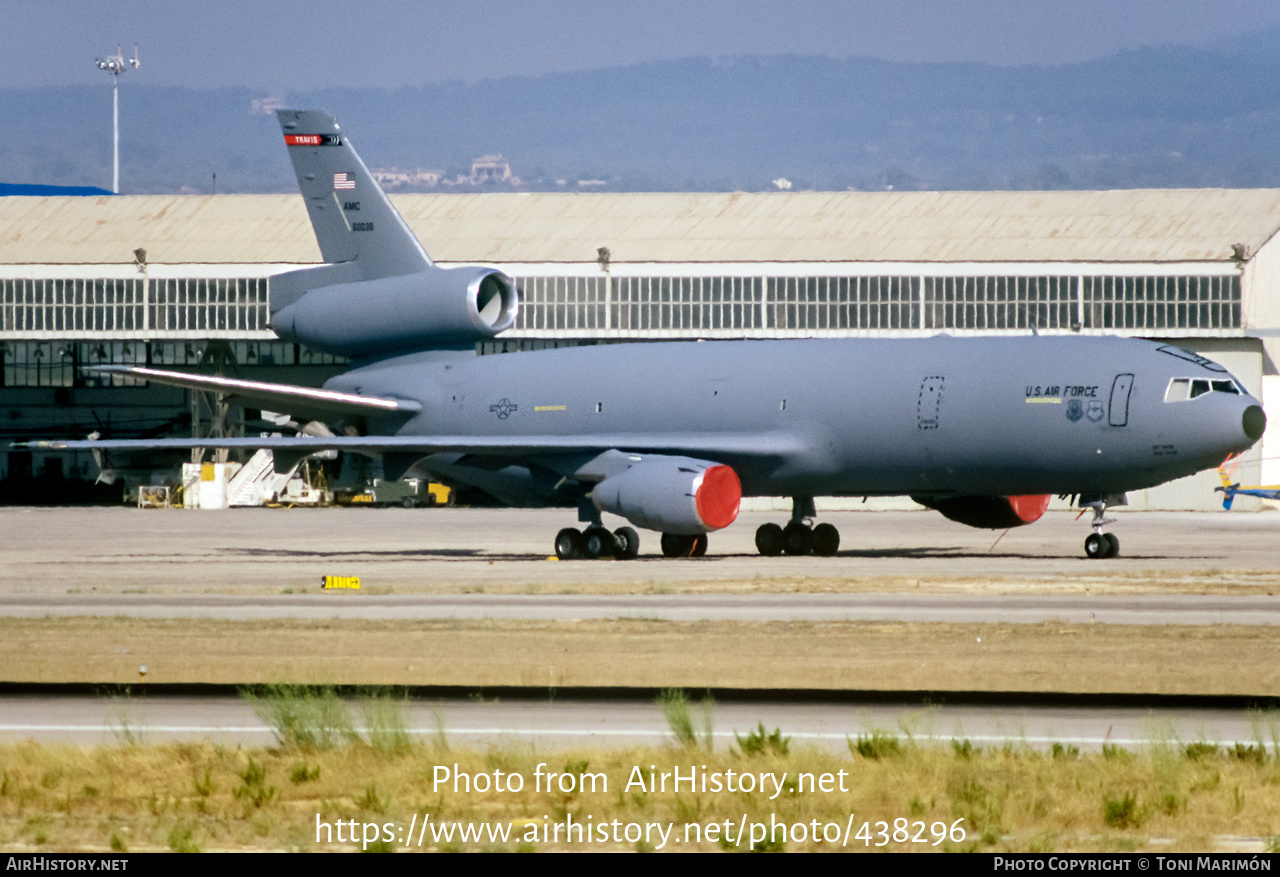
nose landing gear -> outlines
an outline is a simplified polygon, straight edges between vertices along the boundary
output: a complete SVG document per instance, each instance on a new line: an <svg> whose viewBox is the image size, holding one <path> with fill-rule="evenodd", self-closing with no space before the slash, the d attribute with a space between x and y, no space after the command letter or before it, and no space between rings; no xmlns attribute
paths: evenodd
<svg viewBox="0 0 1280 877"><path fill-rule="evenodd" d="M1094 531L1084 540L1084 548L1086 556L1090 559L1104 559L1117 557L1119 553L1119 538L1111 533L1103 533L1102 528L1106 525L1114 523L1115 519L1105 517L1106 501L1095 501L1083 505L1086 510L1092 509L1093 515L1090 525Z"/></svg>

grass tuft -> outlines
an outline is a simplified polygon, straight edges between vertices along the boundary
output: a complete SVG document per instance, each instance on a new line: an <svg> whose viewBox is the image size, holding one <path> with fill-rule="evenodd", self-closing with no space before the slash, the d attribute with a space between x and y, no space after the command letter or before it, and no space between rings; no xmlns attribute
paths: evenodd
<svg viewBox="0 0 1280 877"><path fill-rule="evenodd" d="M276 787L266 785L266 769L264 765L256 763L250 755L248 765L244 771L239 774L243 784L232 791L235 798L241 799L255 808L260 808L278 795Z"/></svg>
<svg viewBox="0 0 1280 877"><path fill-rule="evenodd" d="M1104 743L1102 747L1102 754L1104 759L1108 761L1115 761L1125 762L1133 760L1133 754L1122 747L1108 743Z"/></svg>
<svg viewBox="0 0 1280 877"><path fill-rule="evenodd" d="M773 732L768 732L761 721L756 730L750 732L744 736L735 733L740 753L746 757L767 755L788 756L790 749L790 737L781 735L780 728L775 728Z"/></svg>
<svg viewBox="0 0 1280 877"><path fill-rule="evenodd" d="M264 685L258 690L247 688L241 689L241 694L252 706L258 718L272 727L281 746L287 749L329 749L353 739L355 735L347 706L331 686L282 685Z"/></svg>
<svg viewBox="0 0 1280 877"><path fill-rule="evenodd" d="M167 841L168 847L175 852L182 853L200 853L203 849L194 841L194 826L181 822L174 825L168 834Z"/></svg>
<svg viewBox="0 0 1280 877"><path fill-rule="evenodd" d="M896 736L879 731L873 731L869 734L859 735L856 740L850 739L848 745L851 752L863 758L877 760L889 757L900 755L902 750L899 740Z"/></svg>
<svg viewBox="0 0 1280 877"><path fill-rule="evenodd" d="M1108 826L1123 829L1139 827L1143 820L1143 815L1139 807L1136 794L1131 791L1127 791L1122 798L1113 798L1109 796L1104 796L1103 807L1104 820Z"/></svg>
<svg viewBox="0 0 1280 877"><path fill-rule="evenodd" d="M1245 744L1238 741L1230 753L1236 760L1252 762L1259 766L1265 765L1266 761L1265 747L1259 744Z"/></svg>
<svg viewBox="0 0 1280 877"><path fill-rule="evenodd" d="M1208 758L1216 757L1219 752L1219 745L1202 741L1194 741L1183 746L1183 752L1186 759L1190 761L1197 761Z"/></svg>
<svg viewBox="0 0 1280 877"><path fill-rule="evenodd" d="M368 746L390 761L406 754L412 749L406 719L408 699L407 691L402 689L398 694L392 688L374 688L363 693L360 700Z"/></svg>
<svg viewBox="0 0 1280 877"><path fill-rule="evenodd" d="M663 689L658 698L658 703L678 744L683 747L696 748L702 745L708 752L713 749L713 727L714 701L708 692L698 706L698 721L696 725L693 706L684 689ZM699 729L702 733L702 741L699 740Z"/></svg>
<svg viewBox="0 0 1280 877"><path fill-rule="evenodd" d="M319 764L313 767L304 762L295 762L290 769L290 780L295 784L299 784L318 780L320 776L321 770Z"/></svg>
<svg viewBox="0 0 1280 877"><path fill-rule="evenodd" d="M118 691L110 696L111 705L108 724L121 747L136 747L142 745L143 737L136 717L138 704L132 699L130 686L121 686Z"/></svg>
<svg viewBox="0 0 1280 877"><path fill-rule="evenodd" d="M356 801L356 805L362 810L373 813L386 814L391 804L391 794L380 794L375 784L370 783L366 787L363 795Z"/></svg>
<svg viewBox="0 0 1280 877"><path fill-rule="evenodd" d="M1051 749L1052 758L1059 761L1064 760L1073 760L1079 758L1080 752L1078 745L1070 744L1065 746L1058 742L1053 742Z"/></svg>
<svg viewBox="0 0 1280 877"><path fill-rule="evenodd" d="M208 798L216 789L216 785L213 781L210 768L206 767L203 776L197 776L193 778L194 789L199 796L203 798Z"/></svg>

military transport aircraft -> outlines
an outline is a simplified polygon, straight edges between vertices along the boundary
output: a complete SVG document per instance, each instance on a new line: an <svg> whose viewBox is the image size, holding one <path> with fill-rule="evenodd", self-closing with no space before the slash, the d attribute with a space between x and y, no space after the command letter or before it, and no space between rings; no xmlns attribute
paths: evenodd
<svg viewBox="0 0 1280 877"><path fill-rule="evenodd" d="M1111 337L1018 337L735 341L621 344L480 356L475 345L514 325L519 295L513 279L494 267L437 267L379 187L334 118L323 112L286 110L278 118L325 263L271 279L272 328L282 338L350 358L354 367L317 389L124 366L101 368L176 386L221 392L308 423L293 437L32 443L45 449L270 448L281 472L311 453L338 450L381 456L386 479L396 479L415 463L446 483L475 487L509 504L577 506L585 531L566 526L554 539L557 556L635 558L641 543L633 526L605 529L603 512L659 533L665 556L704 554L709 533L734 523L742 496L791 496L791 521L760 526L755 541L761 554L835 554L841 537L830 523L814 525L814 497L906 495L964 525L1002 529L1031 523L1043 515L1052 494L1069 495L1094 514L1084 550L1089 557L1115 556L1119 540L1104 531L1106 506L1125 494L1214 466L1259 441L1267 421L1259 402L1217 364L1171 345ZM1205 393L1179 392L1203 384Z"/></svg>

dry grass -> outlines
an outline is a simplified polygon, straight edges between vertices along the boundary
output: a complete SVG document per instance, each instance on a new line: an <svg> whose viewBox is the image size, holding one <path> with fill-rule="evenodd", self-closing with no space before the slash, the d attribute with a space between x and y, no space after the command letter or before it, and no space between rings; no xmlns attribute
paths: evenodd
<svg viewBox="0 0 1280 877"><path fill-rule="evenodd" d="M396 846L412 818L513 825L516 833L501 848L563 849L567 843L519 841L528 826L560 820L676 823L675 836L683 839L683 823L763 822L824 823L870 822L874 850L876 821L931 824L965 819L966 840L936 846L888 841L893 849L972 849L993 851L1208 850L1241 844L1262 849L1280 829L1280 763L1273 747L1245 754L1188 750L1172 742L1154 743L1142 751L1076 755L1066 748L1055 754L1014 746L986 752L963 746L875 748L873 758L800 748L748 758L732 752L666 747L540 751L520 746L482 750L450 749L418 742L397 756L357 742L326 750L298 748L244 750L205 744L82 748L28 743L0 748L0 851L358 849L360 844L316 843L316 821L395 824ZM786 789L773 801L758 793L625 790L633 766L649 767L787 773ZM524 776L523 792L479 793L432 787L437 764L475 774L499 770ZM533 775L539 762L552 771L605 773L608 791L534 792ZM796 791L795 779L800 771L835 774L846 770L846 792ZM491 843L432 842L429 833L421 849L493 848ZM591 843L593 850L644 848L644 843ZM790 850L831 848L789 839L781 847ZM735 844L702 841L707 850Z"/></svg>
<svg viewBox="0 0 1280 877"><path fill-rule="evenodd" d="M0 619L0 663L9 682L137 684L139 664L148 665L147 683L390 685L522 686L540 689L582 686L924 690L965 690L1280 695L1280 641L1265 625L1137 626L1070 624L969 624L877 622L668 622L638 619L582 622L281 620L252 622L116 618Z"/></svg>

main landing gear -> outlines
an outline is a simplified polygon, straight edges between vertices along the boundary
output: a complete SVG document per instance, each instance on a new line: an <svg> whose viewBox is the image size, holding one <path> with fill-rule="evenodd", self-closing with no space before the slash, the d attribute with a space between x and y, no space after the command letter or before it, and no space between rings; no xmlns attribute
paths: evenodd
<svg viewBox="0 0 1280 877"><path fill-rule="evenodd" d="M1106 525L1114 523L1115 519L1105 518L1106 501L1096 501L1084 504L1085 511L1091 509L1094 514L1090 525L1094 531L1084 540L1084 548L1086 556L1090 559L1103 559L1116 557L1119 553L1119 538L1113 534L1102 532L1102 528Z"/></svg>
<svg viewBox="0 0 1280 877"><path fill-rule="evenodd" d="M664 556L670 558L695 557L701 557L706 554L708 543L707 534L683 535L664 533L661 538L661 548Z"/></svg>
<svg viewBox="0 0 1280 877"><path fill-rule="evenodd" d="M812 497L795 497L793 501L793 507L790 521L785 527L772 523L767 523L756 529L755 544L760 554L766 556L777 556L783 554L798 556L813 554L819 556L834 556L839 548L840 536L836 527L828 523L822 523L812 527L808 520L816 516L816 511Z"/></svg>
<svg viewBox="0 0 1280 877"><path fill-rule="evenodd" d="M639 553L639 535L633 528L625 526L611 532L601 524L595 524L582 531L571 527L560 530L555 539L555 553L560 560L583 559L594 559L608 557L620 560L635 559Z"/></svg>
<svg viewBox="0 0 1280 877"><path fill-rule="evenodd" d="M560 530L555 539L555 555L562 560L610 558L621 560L635 559L639 553L639 536L633 528L625 526L611 532L602 525L593 525L582 531L571 527ZM664 533L661 538L661 548L664 556L671 558L701 557L706 554L708 542L706 534L684 535Z"/></svg>

